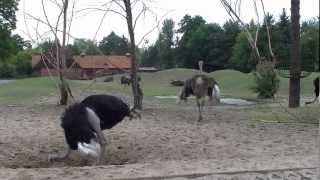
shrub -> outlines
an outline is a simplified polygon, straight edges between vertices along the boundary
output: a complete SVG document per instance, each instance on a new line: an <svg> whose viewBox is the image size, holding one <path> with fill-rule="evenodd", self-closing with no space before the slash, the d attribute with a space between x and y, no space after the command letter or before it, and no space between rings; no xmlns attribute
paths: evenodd
<svg viewBox="0 0 320 180"><path fill-rule="evenodd" d="M0 63L0 78L11 78L15 77L16 73L15 68L13 65L6 63Z"/></svg>
<svg viewBox="0 0 320 180"><path fill-rule="evenodd" d="M277 92L279 88L279 85L280 81L274 69L274 65L272 62L266 61L258 64L257 64L256 68L256 72L254 72L254 78L255 84L252 88L254 92L258 93L258 98L274 98L274 96Z"/></svg>

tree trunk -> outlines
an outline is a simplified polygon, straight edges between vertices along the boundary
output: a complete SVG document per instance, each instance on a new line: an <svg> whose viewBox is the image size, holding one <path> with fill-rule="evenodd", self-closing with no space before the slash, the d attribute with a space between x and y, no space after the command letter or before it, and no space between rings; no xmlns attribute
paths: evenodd
<svg viewBox="0 0 320 180"><path fill-rule="evenodd" d="M300 103L300 78L301 70L300 63L301 65L300 54L300 16L299 12L300 4L300 0L291 0L291 23L292 21L291 30L291 36L292 40L291 51L291 58L290 77L289 98L289 107L292 108L299 107Z"/></svg>
<svg viewBox="0 0 320 180"><path fill-rule="evenodd" d="M60 105L67 105L69 93L70 93L71 98L72 96L71 91L69 86L67 82L64 78L64 73L66 69L66 47L65 49L66 41L66 35L67 23L67 19L68 1L70 0L65 0L63 4L63 17L64 15L63 24L62 45L60 55L61 56L57 58L60 60L61 58L61 64L60 62L58 66L61 66L59 73L60 85L59 83L60 93Z"/></svg>
<svg viewBox="0 0 320 180"><path fill-rule="evenodd" d="M126 17L130 39L130 44L131 64L131 72L132 84L132 88L134 99L134 108L137 109L142 109L142 104L143 92L139 84L137 76L138 65L137 61L135 47L136 49L135 41L134 30L132 22L132 16L131 1L129 0L123 0L125 6L126 12Z"/></svg>

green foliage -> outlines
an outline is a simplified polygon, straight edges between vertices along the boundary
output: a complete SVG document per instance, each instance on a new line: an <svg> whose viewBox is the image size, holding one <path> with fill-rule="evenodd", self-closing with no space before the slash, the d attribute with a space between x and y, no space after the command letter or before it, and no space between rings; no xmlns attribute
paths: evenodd
<svg viewBox="0 0 320 180"><path fill-rule="evenodd" d="M162 28L160 33L158 39L154 45L150 46L144 50L144 51L141 58L141 64L145 66L155 66L164 69L172 68L176 66L175 58L174 53L174 21L171 19L168 19L164 20Z"/></svg>
<svg viewBox="0 0 320 180"><path fill-rule="evenodd" d="M290 27L291 24L289 16L288 17L284 8L283 11L281 15L280 16L279 22L276 23L275 27L277 43L274 44L275 52L278 63L279 68L284 69L288 69L290 66L290 49L291 39L290 32L291 34Z"/></svg>
<svg viewBox="0 0 320 180"><path fill-rule="evenodd" d="M309 71L313 72L313 71L317 70L319 71L319 19L311 19L311 20L303 22L301 29L302 30L301 39L301 52L302 66L302 70ZM315 68L316 65L318 68Z"/></svg>
<svg viewBox="0 0 320 180"><path fill-rule="evenodd" d="M10 62L15 68L16 77L22 77L27 76L32 74L32 69L31 64L32 54L36 52L36 50L32 49L27 49L18 52L17 55L13 56Z"/></svg>
<svg viewBox="0 0 320 180"><path fill-rule="evenodd" d="M223 28L225 36L224 47L225 55L226 60L229 62L232 55L233 47L236 42L236 39L238 35L241 31L239 24L234 22L230 20L223 24ZM228 68L229 63L224 64L225 68L227 66Z"/></svg>
<svg viewBox="0 0 320 180"><path fill-rule="evenodd" d="M118 35L113 32L111 32L108 36L103 38L101 42L99 43L99 47L103 54L110 55L124 55L129 52L129 44L127 39L123 36L124 37L119 37Z"/></svg>
<svg viewBox="0 0 320 180"><path fill-rule="evenodd" d="M206 21L200 16L190 17L192 16L186 15L185 15L178 25L181 27L176 31L181 34L182 34L182 36L178 43L177 52L176 50L177 56L177 64L180 66L186 67L190 68L194 66L193 62L196 61L194 56L198 56L194 53L193 55L194 51L191 46L190 41L193 35L198 29L200 27L206 23Z"/></svg>
<svg viewBox="0 0 320 180"><path fill-rule="evenodd" d="M214 23L208 23L200 16L193 16L185 15L182 20L178 23L178 27L175 35L173 30L174 26L174 22L166 20L156 43L144 49L141 56L142 65L161 67L165 69L174 67L197 68L199 59L205 61L204 69L208 68L209 71L228 68L238 70L242 72L248 73L255 70L257 61L254 53L247 39L246 33L242 32L239 24L229 21L225 22L222 27ZM263 23L260 28L257 45L259 49L261 57L265 57L271 60L269 49L266 26L266 21L269 25L271 36L272 49L276 57L277 63L277 67L287 70L290 66L290 50L291 44L290 33L290 20L284 9L277 22L271 14L267 14ZM311 71L315 69L315 65L319 68L319 21L314 19L302 23L301 44L302 70L306 70ZM257 28L257 24L252 20L248 25L250 33L255 37L255 32ZM178 38L174 42L172 37Z"/></svg>
<svg viewBox="0 0 320 180"><path fill-rule="evenodd" d="M69 44L68 49L71 49L72 55L79 55L83 53L87 55L97 55L101 54L99 48L98 48L96 43L91 40L87 39L75 39L73 45L70 45Z"/></svg>
<svg viewBox="0 0 320 180"><path fill-rule="evenodd" d="M174 62L173 49L174 44L173 40L174 34L174 21L171 19L168 19L164 20L162 29L161 30L158 41L156 42L156 46L158 47L161 64L162 67L166 69L175 67L176 63Z"/></svg>
<svg viewBox="0 0 320 180"><path fill-rule="evenodd" d="M247 39L245 32L240 32L242 33L239 33L236 39L236 41L233 47L232 54L232 55L229 61L229 67L242 72L247 73L251 72L251 70L255 69L256 63L257 61L253 51L252 50Z"/></svg>
<svg viewBox="0 0 320 180"><path fill-rule="evenodd" d="M12 40L11 35L10 31L9 31L5 29L1 29L0 27L0 62L4 63L12 54L16 53L15 43L13 39Z"/></svg>
<svg viewBox="0 0 320 180"><path fill-rule="evenodd" d="M253 87L251 88L255 91L254 92L258 93L258 98L274 98L274 96L277 92L279 88L280 81L274 69L274 67L272 63L268 62L264 62L257 65L256 73L255 71L254 73L254 79L255 83Z"/></svg>
<svg viewBox="0 0 320 180"><path fill-rule="evenodd" d="M144 66L151 67L149 66L160 67L160 61L159 48L157 46L153 45L154 46L149 46L148 48L144 49L142 54L141 57L141 65Z"/></svg>
<svg viewBox="0 0 320 180"><path fill-rule="evenodd" d="M14 65L7 63L0 63L0 78L14 78L16 74L15 68Z"/></svg>
<svg viewBox="0 0 320 180"><path fill-rule="evenodd" d="M0 31L4 29L8 30L12 30L16 28L16 15L15 13L18 9L18 1L20 0L1 0L0 3Z"/></svg>

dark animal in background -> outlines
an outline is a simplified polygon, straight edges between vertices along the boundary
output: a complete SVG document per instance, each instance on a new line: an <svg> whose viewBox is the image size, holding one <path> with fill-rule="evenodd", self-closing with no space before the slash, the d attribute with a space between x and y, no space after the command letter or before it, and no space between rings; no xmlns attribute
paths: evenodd
<svg viewBox="0 0 320 180"><path fill-rule="evenodd" d="M121 77L120 81L123 86L124 84L124 88L126 86L129 86L131 83L131 78L127 76L121 76Z"/></svg>
<svg viewBox="0 0 320 180"><path fill-rule="evenodd" d="M114 77L112 76L108 77L107 77L102 81L106 82L110 82L114 81Z"/></svg>
<svg viewBox="0 0 320 180"><path fill-rule="evenodd" d="M314 79L313 83L314 87L314 91L315 97L312 101L308 102L305 103L307 104L311 104L316 102L316 100L319 100L320 103L319 94L319 87L320 89L319 84L319 77L318 77Z"/></svg>
<svg viewBox="0 0 320 180"><path fill-rule="evenodd" d="M181 91L178 98L178 102L179 104L181 100L187 101L187 99L190 95L194 95L196 98L199 114L198 122L202 120L202 112L204 105L205 96L209 97L212 102L213 98L218 102L220 102L220 90L218 85L214 78L210 77L207 76L203 74L198 74L200 75L196 75L191 78L186 80L184 84L184 86Z"/></svg>
<svg viewBox="0 0 320 180"><path fill-rule="evenodd" d="M130 76L123 75L122 77L121 75L120 82L123 86L124 84L124 87L129 86L131 84L132 80ZM141 78L139 75L138 77L138 82L142 81L141 80Z"/></svg>
<svg viewBox="0 0 320 180"><path fill-rule="evenodd" d="M68 151L65 155L61 156L57 155L50 155L48 160L55 160L57 161L66 159L72 151L77 151L81 154L87 157L92 157L97 158L97 162L100 162L101 157L104 153L105 150L106 140L101 130L110 129L120 122L126 117L129 117L131 119L135 117L140 117L140 115L133 110L130 110L129 106L125 103L119 98L114 96L108 95L92 95L85 98L81 103L75 103L71 105L66 109L61 118L61 126L64 130L65 136L66 141L69 147Z"/></svg>
<svg viewBox="0 0 320 180"><path fill-rule="evenodd" d="M185 82L181 80L171 80L170 84L174 86L184 86L184 84Z"/></svg>

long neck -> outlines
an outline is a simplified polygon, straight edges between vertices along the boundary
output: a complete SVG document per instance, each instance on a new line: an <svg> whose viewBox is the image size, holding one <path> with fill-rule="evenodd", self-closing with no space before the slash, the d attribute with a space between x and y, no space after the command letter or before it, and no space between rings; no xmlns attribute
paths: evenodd
<svg viewBox="0 0 320 180"><path fill-rule="evenodd" d="M199 67L199 70L202 75L203 71L203 61L199 61L198 63Z"/></svg>

